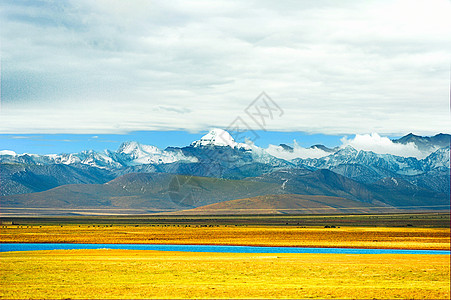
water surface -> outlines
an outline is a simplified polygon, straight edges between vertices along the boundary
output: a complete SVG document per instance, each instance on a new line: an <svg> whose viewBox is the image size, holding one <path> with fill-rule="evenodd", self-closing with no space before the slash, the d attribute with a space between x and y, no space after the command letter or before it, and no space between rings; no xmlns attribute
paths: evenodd
<svg viewBox="0 0 451 300"><path fill-rule="evenodd" d="M182 245L160 244L78 244L56 243L0 243L0 252L19 251L54 250L98 249L144 250L172 251L191 252L204 252L227 253L306 253L329 254L417 254L440 255L450 255L450 251L444 250L411 250L389 249L367 249L345 248L312 248L290 247L269 247L247 246L234 246L212 245Z"/></svg>

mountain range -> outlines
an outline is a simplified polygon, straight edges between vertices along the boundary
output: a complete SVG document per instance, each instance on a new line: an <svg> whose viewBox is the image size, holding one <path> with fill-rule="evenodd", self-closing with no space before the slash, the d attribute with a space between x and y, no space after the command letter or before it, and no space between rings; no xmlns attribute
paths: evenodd
<svg viewBox="0 0 451 300"><path fill-rule="evenodd" d="M406 157L361 150L348 146L329 148L323 145L314 145L310 148L323 152L321 157L284 159L285 155L278 155L249 143L237 143L227 131L214 129L200 139L184 147L169 147L163 149L134 142L125 142L115 151L106 150L102 152L89 150L78 153L52 155L18 154L11 151L0 151L0 199L2 208L43 208L62 207L70 209L107 208L143 209L147 212L171 212L176 211L204 213L211 210L222 211L249 211L254 205L256 210L264 208L271 212L298 213L310 211L309 206L319 212L330 209L343 212L346 206L362 207L362 211L377 211L381 209L449 209L450 193L450 135L440 134L430 137L423 137L410 134L391 142L395 144L408 145L428 154L424 158ZM293 153L293 147L283 144L278 147L278 154ZM326 197L319 201L311 195ZM209 205L209 209L202 209L204 205Z"/></svg>

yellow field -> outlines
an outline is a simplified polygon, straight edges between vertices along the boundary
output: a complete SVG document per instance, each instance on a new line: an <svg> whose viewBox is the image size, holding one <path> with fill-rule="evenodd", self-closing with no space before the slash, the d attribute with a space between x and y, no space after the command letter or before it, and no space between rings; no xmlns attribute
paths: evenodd
<svg viewBox="0 0 451 300"><path fill-rule="evenodd" d="M408 249L431 249L450 250L450 228L371 227L351 227L333 228L311 227L306 228L294 227L223 226L217 227L151 226L115 226L111 227L86 225L66 225L62 226L4 226L0 232L0 241L5 243L10 242L99 243L142 243L195 244L279 246L332 247L381 248Z"/></svg>
<svg viewBox="0 0 451 300"><path fill-rule="evenodd" d="M328 254L242 254L196 253L119 250L62 250L56 251L18 252L0 253L0 298L242 298L356 298L361 299L386 298L445 299L450 298L450 255L350 255ZM2 228L0 234L0 242L134 243L207 244L331 247L422 249L450 249L450 228L360 227L325 228L320 227L220 226L213 227L157 226L110 226L100 225L28 226L9 225Z"/></svg>
<svg viewBox="0 0 451 300"><path fill-rule="evenodd" d="M59 250L54 251L18 252L1 253L1 283L0 294L1 298L180 298L347 298L370 299L376 298L445 299L450 298L450 255L347 255L325 254L242 254L196 253L119 250Z"/></svg>

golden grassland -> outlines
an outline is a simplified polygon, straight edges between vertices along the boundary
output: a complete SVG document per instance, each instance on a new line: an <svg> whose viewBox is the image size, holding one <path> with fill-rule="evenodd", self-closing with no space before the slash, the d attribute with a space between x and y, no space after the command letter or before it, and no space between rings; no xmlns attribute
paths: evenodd
<svg viewBox="0 0 451 300"><path fill-rule="evenodd" d="M116 298L296 298L419 299L450 299L450 255L405 255L285 254L192 253L124 250L56 250L50 251L16 252L0 253L0 298ZM91 225L14 225L2 226L0 233L0 242L99 243L142 243L283 246L382 248L450 250L450 228L376 227L343 227L339 228L262 226L138 225Z"/></svg>
<svg viewBox="0 0 451 300"><path fill-rule="evenodd" d="M196 253L120 250L56 250L54 251L12 252L0 253L1 277L0 298L89 298L114 299L125 298L131 299L146 298L322 298L393 299L397 298L410 299L450 299L450 255L389 255L385 254L371 255L317 254L247 254L225 253Z"/></svg>
<svg viewBox="0 0 451 300"><path fill-rule="evenodd" d="M0 241L4 243L121 243L188 244L280 246L329 247L374 248L411 249L429 249L450 250L450 228L379 227L345 227L337 228L309 227L243 226L219 226L211 227L170 225L152 226L146 225L134 226L130 225L126 226L122 225L108 226L104 225L24 226L11 225L0 228Z"/></svg>

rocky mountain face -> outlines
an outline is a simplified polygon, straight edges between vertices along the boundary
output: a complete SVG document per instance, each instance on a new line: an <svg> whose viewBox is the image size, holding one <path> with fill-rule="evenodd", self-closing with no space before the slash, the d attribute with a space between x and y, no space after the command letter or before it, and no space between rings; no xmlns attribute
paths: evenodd
<svg viewBox="0 0 451 300"><path fill-rule="evenodd" d="M400 179L388 178L379 181L373 184L363 184L325 169L314 171L302 169L287 169L272 172L256 177L250 177L243 180L233 180L210 177L203 177L180 175L175 175L164 173L136 173L126 174L104 184L76 184L64 185L41 192L0 196L3 209L19 207L30 208L42 208L55 207L63 209L90 209L94 208L125 209L144 209L148 212L164 212L177 211L237 199L242 199L259 196L272 195L318 195L353 200L354 206L348 209L359 209L363 207L394 209L449 208L449 199L442 193L420 188ZM297 209L294 202L292 208ZM257 212L260 207L255 207Z"/></svg>
<svg viewBox="0 0 451 300"><path fill-rule="evenodd" d="M363 183L372 183L385 178L399 178L424 188L430 188L436 191L449 193L450 147L440 148L425 158L420 160L413 157L403 157L386 154L379 154L369 151L358 151L349 146L328 156L317 159L295 159L290 161L299 167L315 169L326 169Z"/></svg>
<svg viewBox="0 0 451 300"><path fill-rule="evenodd" d="M111 171L107 170L80 164L69 165L61 164L47 164L43 165L16 163L0 163L0 195L8 195L21 194L45 191L62 185L71 184L88 184L105 183L115 178L115 176Z"/></svg>
<svg viewBox="0 0 451 300"><path fill-rule="evenodd" d="M411 133L407 135L398 139L393 140L393 142L403 144L413 143L421 151L434 151L441 148L445 148L450 146L450 135L446 134L438 134L434 136L430 137L424 137L415 135Z"/></svg>
<svg viewBox="0 0 451 300"><path fill-rule="evenodd" d="M271 184L271 190L264 193L281 194L297 194L333 196L380 205L399 206L444 205L449 204L450 186L450 135L441 134L431 137L421 137L410 134L392 142L399 144L413 144L422 151L428 151L429 155L422 159L385 154L380 154L369 151L357 150L350 146L331 148L316 144L312 148L324 150L328 155L318 158L296 158L287 160L273 156L264 149L251 144L238 143L224 130L214 129L200 139L183 148L169 147L163 150L153 146L143 145L137 142L125 142L115 151L98 152L90 150L78 153L51 155L17 154L10 151L0 151L0 196L45 192L59 187L57 195L62 196L64 191L70 193L61 186L72 184L93 185L88 189L94 189L124 177L136 172L138 177L130 177L139 185L141 174L163 174L172 178L170 174L259 182ZM230 195L251 197L260 195L257 191L234 193L227 191L224 195ZM139 199L159 199L153 191ZM281 145L282 151L293 152L293 146ZM106 194L112 196L117 190L108 185ZM207 197L223 201L228 197L214 197L214 190ZM133 193L125 196L120 193L123 197L133 197Z"/></svg>

